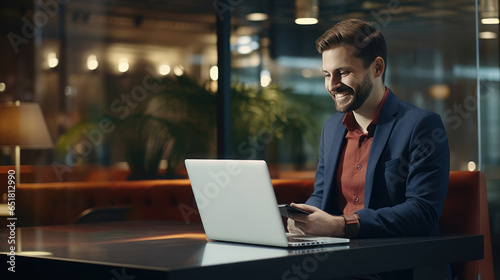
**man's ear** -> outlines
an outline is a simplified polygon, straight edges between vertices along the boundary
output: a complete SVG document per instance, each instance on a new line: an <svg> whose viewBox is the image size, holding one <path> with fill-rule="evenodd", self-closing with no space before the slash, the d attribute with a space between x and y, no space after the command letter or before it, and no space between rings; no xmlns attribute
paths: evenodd
<svg viewBox="0 0 500 280"><path fill-rule="evenodd" d="M375 71L375 78L377 78L382 76L385 70L385 62L383 58L379 56L380 57L376 57L375 59L372 63L373 66Z"/></svg>

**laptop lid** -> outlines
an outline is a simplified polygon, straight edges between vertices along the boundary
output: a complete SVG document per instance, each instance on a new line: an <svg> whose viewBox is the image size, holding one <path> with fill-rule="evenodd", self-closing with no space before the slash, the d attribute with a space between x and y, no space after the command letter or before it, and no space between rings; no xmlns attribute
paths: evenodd
<svg viewBox="0 0 500 280"><path fill-rule="evenodd" d="M261 160L193 160L187 159L185 163L205 232L209 239L216 240L275 246L288 247L288 242L277 203L266 162Z"/></svg>

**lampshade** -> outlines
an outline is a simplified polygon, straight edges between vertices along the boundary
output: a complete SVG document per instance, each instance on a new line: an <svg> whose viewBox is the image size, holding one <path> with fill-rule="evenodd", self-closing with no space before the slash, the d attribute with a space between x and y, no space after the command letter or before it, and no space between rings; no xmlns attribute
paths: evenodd
<svg viewBox="0 0 500 280"><path fill-rule="evenodd" d="M22 149L48 149L53 147L53 143L43 116L39 106L37 103L4 103L0 105L0 146L18 146Z"/></svg>
<svg viewBox="0 0 500 280"><path fill-rule="evenodd" d="M318 21L319 8L318 7L318 0L295 0L296 17L295 22L296 24L303 25L309 25L316 24Z"/></svg>
<svg viewBox="0 0 500 280"><path fill-rule="evenodd" d="M498 15L499 11L498 0L484 0L480 1L480 8L481 18L483 19L488 18L493 19L497 19L498 21ZM495 23L498 24L498 23L499 22Z"/></svg>

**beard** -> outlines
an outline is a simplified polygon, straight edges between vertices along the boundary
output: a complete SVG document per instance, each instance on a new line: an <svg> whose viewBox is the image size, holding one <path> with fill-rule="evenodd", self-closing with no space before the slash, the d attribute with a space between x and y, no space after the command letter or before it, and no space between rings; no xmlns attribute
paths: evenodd
<svg viewBox="0 0 500 280"><path fill-rule="evenodd" d="M361 84L354 89L344 84L335 91L339 93L346 92L353 97L352 99L343 104L335 98L334 99L337 111L343 113L356 110L360 108L364 103L370 95L373 88L373 84L366 74Z"/></svg>

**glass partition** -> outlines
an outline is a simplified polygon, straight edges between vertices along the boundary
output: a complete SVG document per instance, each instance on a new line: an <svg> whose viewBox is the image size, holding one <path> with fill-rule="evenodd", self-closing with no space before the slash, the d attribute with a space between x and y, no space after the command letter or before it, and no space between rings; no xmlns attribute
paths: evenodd
<svg viewBox="0 0 500 280"><path fill-rule="evenodd" d="M371 22L383 32L388 44L388 53L386 84L401 99L441 115L449 135L452 154L452 170L467 170L471 165L478 165L476 99L476 57L475 4L473 0L459 1L351 1L347 2L311 1L245 1L234 12L232 39L232 57L234 81L259 90L263 96L270 90L279 90L287 102L287 113L303 117L296 123L288 122L290 129L276 134L272 140L280 144L266 146L266 153L252 155L277 163L283 174L293 175L285 170L314 170L317 159L317 149L321 126L326 117L335 112L334 103L325 90L321 70L321 55L315 51L315 40L325 31L341 20L351 18L362 18ZM317 24L301 25L294 21L304 12L298 4L303 2L310 9L316 8L315 16L318 20ZM243 150L239 150L237 156L249 156Z"/></svg>
<svg viewBox="0 0 500 280"><path fill-rule="evenodd" d="M480 168L485 174L487 181L489 210L490 218L490 225L492 233L493 255L497 278L500 270L500 228L500 147L499 143L500 135L500 81L499 38L498 1L485 0L480 2L478 13L478 82L478 95L477 102L479 133L479 142Z"/></svg>

